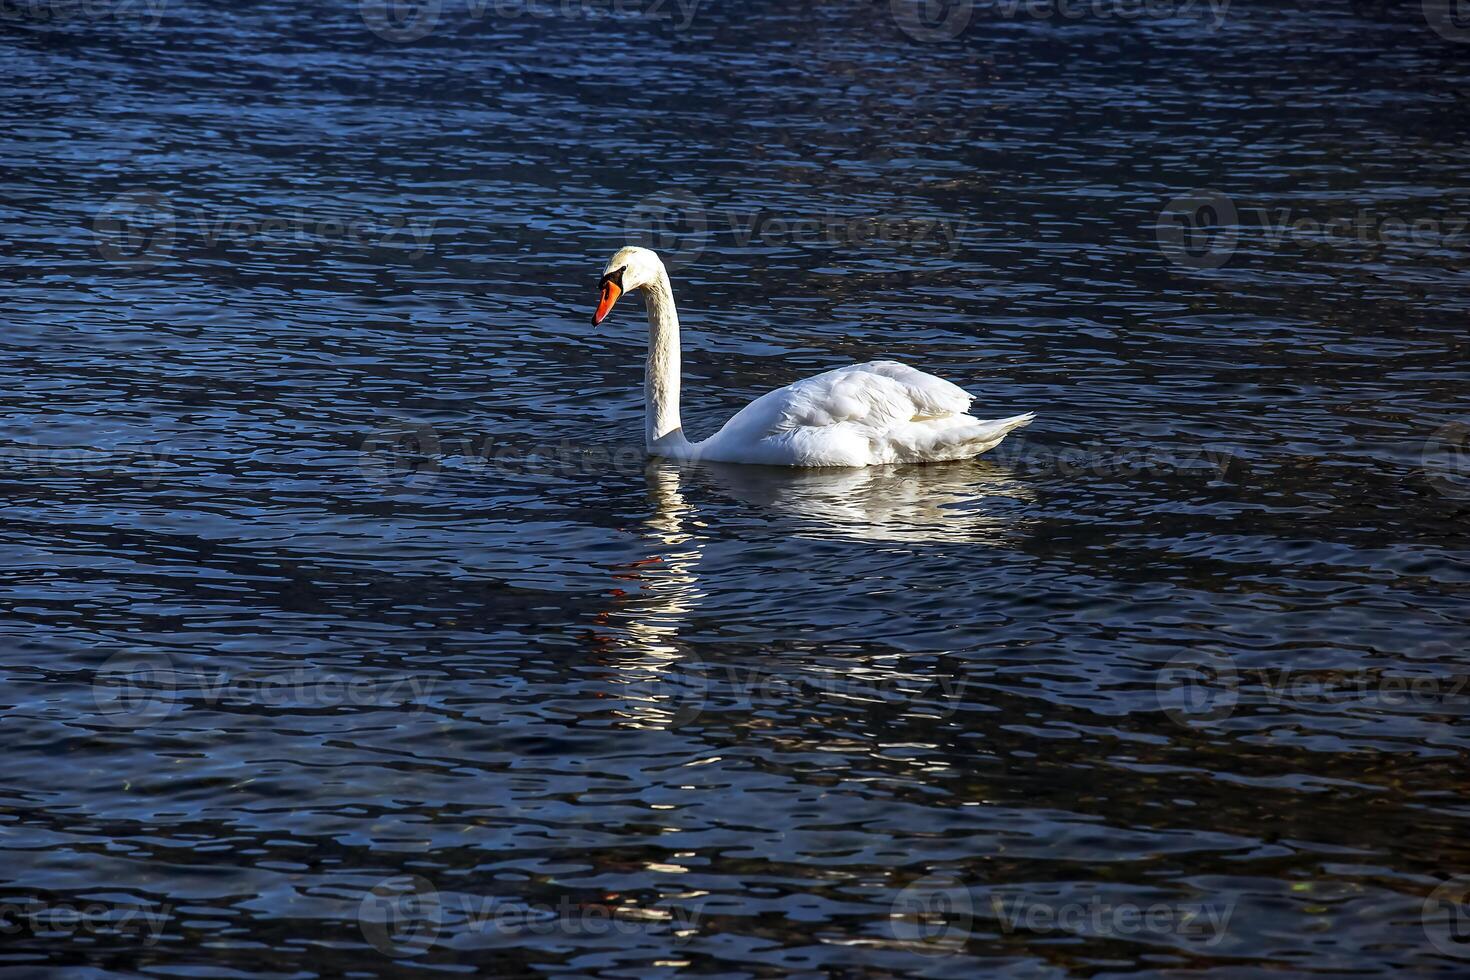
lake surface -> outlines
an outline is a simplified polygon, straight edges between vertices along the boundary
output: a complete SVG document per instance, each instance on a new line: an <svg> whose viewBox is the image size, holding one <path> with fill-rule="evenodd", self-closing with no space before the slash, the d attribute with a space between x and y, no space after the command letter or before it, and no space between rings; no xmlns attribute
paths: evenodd
<svg viewBox="0 0 1470 980"><path fill-rule="evenodd" d="M1467 607L1470 33L1435 5L1071 5L828 3L125 3L24 0L0 8L5 84L0 159L3 546L0 633L0 967L20 975L272 976L543 975L1463 976L1470 967L1470 663ZM631 240L668 258L684 325L686 430L702 438L756 394L834 366L892 356L966 385L981 416L1040 415L989 456L953 465L814 474L646 462L641 447L644 316L631 299L597 332L587 325L604 261Z"/></svg>

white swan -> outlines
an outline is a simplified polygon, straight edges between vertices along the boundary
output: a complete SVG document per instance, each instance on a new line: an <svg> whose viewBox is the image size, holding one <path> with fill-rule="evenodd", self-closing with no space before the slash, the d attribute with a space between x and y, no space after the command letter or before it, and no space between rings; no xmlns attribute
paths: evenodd
<svg viewBox="0 0 1470 980"><path fill-rule="evenodd" d="M668 275L656 252L629 246L612 256L599 283L600 301L591 323L600 326L622 294L642 289L647 305L650 333L645 381L647 451L652 455L674 459L807 467L858 467L876 464L947 461L971 457L996 447L1007 433L1032 421L1033 413L982 421L967 414L972 397L956 385L893 361L874 361L833 370L764 394L731 418L719 432L703 442L691 443L683 433L679 409L681 353L678 319Z"/></svg>

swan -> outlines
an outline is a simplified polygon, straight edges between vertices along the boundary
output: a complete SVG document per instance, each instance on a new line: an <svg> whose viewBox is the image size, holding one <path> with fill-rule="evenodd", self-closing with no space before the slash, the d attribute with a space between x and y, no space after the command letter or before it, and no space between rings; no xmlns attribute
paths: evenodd
<svg viewBox="0 0 1470 980"><path fill-rule="evenodd" d="M650 249L632 246L621 249L609 260L599 283L600 299L591 323L601 326L622 294L643 291L650 329L645 379L645 437L648 454L669 459L800 467L857 467L896 463L929 463L969 458L996 447L1009 432L1032 422L1034 413L983 421L967 414L973 396L951 383L894 361L874 361L836 369L791 384L758 397L729 420L714 436L694 444L685 437L680 419L680 331L670 281L662 260Z"/></svg>

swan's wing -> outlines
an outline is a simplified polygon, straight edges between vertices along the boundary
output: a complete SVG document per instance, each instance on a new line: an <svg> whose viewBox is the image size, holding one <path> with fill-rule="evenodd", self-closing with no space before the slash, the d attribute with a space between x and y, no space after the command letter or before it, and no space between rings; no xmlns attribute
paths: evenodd
<svg viewBox="0 0 1470 980"><path fill-rule="evenodd" d="M715 461L811 466L863 466L875 463L950 460L991 448L1005 432L1030 418L1003 420L1002 429L966 416L972 397L956 385L893 361L876 361L833 370L765 394L737 413L716 435L695 447L699 456Z"/></svg>
<svg viewBox="0 0 1470 980"><path fill-rule="evenodd" d="M973 399L969 393L953 383L896 361L874 361L854 366L848 370L865 372L894 380L903 386L915 409L915 414L910 418L918 420L966 414Z"/></svg>
<svg viewBox="0 0 1470 980"><path fill-rule="evenodd" d="M949 382L894 361L875 361L834 370L793 384L779 392L785 396L773 430L779 432L797 428L829 426L844 422L860 423L877 430L884 430L901 423L960 415L967 411L972 399L964 390Z"/></svg>

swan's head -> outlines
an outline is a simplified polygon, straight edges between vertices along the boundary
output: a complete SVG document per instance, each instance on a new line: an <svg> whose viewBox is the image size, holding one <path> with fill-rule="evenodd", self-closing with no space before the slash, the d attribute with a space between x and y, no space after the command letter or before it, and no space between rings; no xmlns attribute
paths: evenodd
<svg viewBox="0 0 1470 980"><path fill-rule="evenodd" d="M630 245L620 250L609 260L599 283L599 303L592 320L593 326L600 325L623 294L646 287L666 275L663 264L656 253L648 249Z"/></svg>

